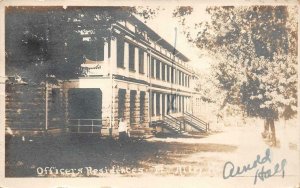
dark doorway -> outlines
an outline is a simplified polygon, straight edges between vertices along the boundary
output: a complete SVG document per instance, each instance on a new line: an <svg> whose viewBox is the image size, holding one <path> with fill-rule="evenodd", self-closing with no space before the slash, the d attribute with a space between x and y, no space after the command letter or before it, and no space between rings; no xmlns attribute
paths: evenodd
<svg viewBox="0 0 300 188"><path fill-rule="evenodd" d="M101 119L102 117L102 93L100 89L92 88L75 88L73 89L69 89L68 94L68 104L69 118L72 119Z"/></svg>
<svg viewBox="0 0 300 188"><path fill-rule="evenodd" d="M126 90L124 89L119 89L118 94L118 117L119 119L125 116L125 104Z"/></svg>
<svg viewBox="0 0 300 188"><path fill-rule="evenodd" d="M141 91L140 94L140 123L143 123L144 122L145 112L145 99L146 93L143 91Z"/></svg>
<svg viewBox="0 0 300 188"><path fill-rule="evenodd" d="M136 99L137 91L133 90L131 90L130 93L130 126L132 126L132 124L136 123L135 118L135 114L136 116L135 112L136 106L135 107Z"/></svg>

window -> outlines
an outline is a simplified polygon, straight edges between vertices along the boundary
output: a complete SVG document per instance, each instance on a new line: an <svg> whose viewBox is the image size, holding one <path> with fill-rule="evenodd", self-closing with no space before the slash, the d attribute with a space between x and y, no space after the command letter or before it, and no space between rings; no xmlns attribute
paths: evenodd
<svg viewBox="0 0 300 188"><path fill-rule="evenodd" d="M166 64L162 63L162 76L161 74L162 80L166 81L165 80L165 65Z"/></svg>
<svg viewBox="0 0 300 188"><path fill-rule="evenodd" d="M144 71L144 50L140 49L139 50L139 73L142 73L143 75Z"/></svg>
<svg viewBox="0 0 300 188"><path fill-rule="evenodd" d="M167 80L166 78L167 82L170 82L170 66L168 65L166 65L167 71Z"/></svg>
<svg viewBox="0 0 300 188"><path fill-rule="evenodd" d="M155 63L154 58L151 58L151 77L154 78L154 71Z"/></svg>
<svg viewBox="0 0 300 188"><path fill-rule="evenodd" d="M160 79L160 61L156 60L156 78L159 79Z"/></svg>
<svg viewBox="0 0 300 188"><path fill-rule="evenodd" d="M171 69L171 82L174 83L174 78L175 74L174 73L175 71L173 67Z"/></svg>
<svg viewBox="0 0 300 188"><path fill-rule="evenodd" d="M156 93L156 115L160 115L161 114L160 109L160 94L158 93Z"/></svg>
<svg viewBox="0 0 300 188"><path fill-rule="evenodd" d="M122 39L117 39L117 67L124 68L124 40Z"/></svg>
<svg viewBox="0 0 300 188"><path fill-rule="evenodd" d="M185 80L185 84L186 88L188 85L187 84L187 80L188 76L186 74Z"/></svg>
<svg viewBox="0 0 300 188"><path fill-rule="evenodd" d="M118 118L120 118L124 117L125 113L125 102L126 90L124 89L119 89L118 94Z"/></svg>
<svg viewBox="0 0 300 188"><path fill-rule="evenodd" d="M152 116L156 115L154 113L154 100L155 96L154 93L152 93L151 98L151 112Z"/></svg>
<svg viewBox="0 0 300 188"><path fill-rule="evenodd" d="M178 76L179 74L178 79L179 83L177 84L181 85L181 73L182 72L178 71Z"/></svg>
<svg viewBox="0 0 300 188"><path fill-rule="evenodd" d="M57 116L58 115L62 113L62 101L60 89L56 88L53 88L52 91L52 104L50 104L51 108L50 106L50 112L51 112Z"/></svg>
<svg viewBox="0 0 300 188"><path fill-rule="evenodd" d="M181 112L181 98L183 97L179 96L178 97L178 112Z"/></svg>
<svg viewBox="0 0 300 188"><path fill-rule="evenodd" d="M144 122L144 118L146 114L145 113L145 99L146 93L143 91L141 91L140 94L140 115L139 113L140 117L140 121L143 122Z"/></svg>
<svg viewBox="0 0 300 188"><path fill-rule="evenodd" d="M85 41L83 42L84 46L84 52L87 58L94 61L104 61L104 41L102 40L95 40L91 41Z"/></svg>
<svg viewBox="0 0 300 188"><path fill-rule="evenodd" d="M134 71L135 69L135 46L131 44L129 44L129 70Z"/></svg>

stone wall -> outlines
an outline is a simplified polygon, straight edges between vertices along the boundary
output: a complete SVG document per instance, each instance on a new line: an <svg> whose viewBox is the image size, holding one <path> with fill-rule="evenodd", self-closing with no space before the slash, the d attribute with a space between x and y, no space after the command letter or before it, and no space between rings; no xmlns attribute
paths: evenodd
<svg viewBox="0 0 300 188"><path fill-rule="evenodd" d="M46 130L46 88L44 84L36 85L38 84L17 84L9 83L6 84L5 103L5 108L6 126L7 126L14 130ZM49 130L58 128L62 130L65 126L65 103L62 90L63 89L48 87L47 91L48 93L48 123L47 127Z"/></svg>

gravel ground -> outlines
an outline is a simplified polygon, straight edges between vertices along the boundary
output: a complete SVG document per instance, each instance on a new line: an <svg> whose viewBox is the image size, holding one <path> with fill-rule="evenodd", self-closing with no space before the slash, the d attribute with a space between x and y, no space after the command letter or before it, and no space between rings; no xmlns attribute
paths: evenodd
<svg viewBox="0 0 300 188"><path fill-rule="evenodd" d="M276 125L276 131L278 143L277 147L270 147L267 141L263 140L260 134L262 130L262 126L256 125L246 126L223 127L222 132L212 133L206 136L181 137L155 138L151 138L144 140L134 139L122 146L116 139L88 137L76 138L72 138L68 136L33 138L22 141L21 138L13 138L10 142L6 143L5 163L5 177L106 177L110 178L115 177L137 177L141 178L154 177L178 177L191 178L200 177L203 179L213 177L220 181L224 184L234 181L240 182L242 178L233 177L226 181L222 179L224 164L228 161L240 166L253 163L257 155L264 156L266 149L270 148L272 163L265 166L270 168L285 158L287 162L284 179L280 174L265 180L266 184L276 182L277 187L294 185L299 183L299 131L297 126L286 126ZM253 185L256 169L243 174L246 184Z"/></svg>

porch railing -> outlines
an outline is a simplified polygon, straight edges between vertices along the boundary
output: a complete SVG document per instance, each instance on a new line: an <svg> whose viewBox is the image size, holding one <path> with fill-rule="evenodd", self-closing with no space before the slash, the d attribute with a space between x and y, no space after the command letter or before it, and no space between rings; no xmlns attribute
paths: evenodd
<svg viewBox="0 0 300 188"><path fill-rule="evenodd" d="M184 115L186 123L187 123L191 125L195 128L202 131L208 132L209 128L209 123L206 122L199 118L195 116L190 113L186 112L184 112Z"/></svg>
<svg viewBox="0 0 300 188"><path fill-rule="evenodd" d="M70 119L68 120L68 124L69 132L72 133L100 133L102 126L102 119Z"/></svg>

